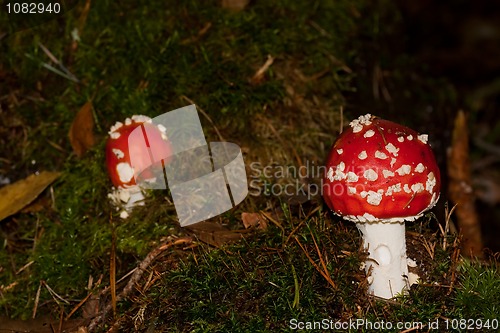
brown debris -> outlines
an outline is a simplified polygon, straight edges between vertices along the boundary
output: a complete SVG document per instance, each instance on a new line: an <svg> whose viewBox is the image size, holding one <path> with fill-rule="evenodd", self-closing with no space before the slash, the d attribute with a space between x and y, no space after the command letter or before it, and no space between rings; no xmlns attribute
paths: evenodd
<svg viewBox="0 0 500 333"><path fill-rule="evenodd" d="M274 62L274 58L270 55L269 56L268 54L267 59L263 65L258 69L250 80L251 85L257 85L263 82L264 80L264 76L265 74L273 63Z"/></svg>
<svg viewBox="0 0 500 333"><path fill-rule="evenodd" d="M181 45L185 45L197 42L202 38L205 36L212 26L212 22L208 22L198 31L197 35L193 36L181 41L180 43Z"/></svg>
<svg viewBox="0 0 500 333"><path fill-rule="evenodd" d="M317 255L318 255L321 266L317 264L314 260L309 254L310 251L300 242L298 237L294 235L294 239L298 244L310 262L313 266L323 277L333 289L333 290L337 290L337 287L335 283L332 279L328 270L324 256L320 250L313 234L311 232L311 237L314 243Z"/></svg>
<svg viewBox="0 0 500 333"><path fill-rule="evenodd" d="M53 182L60 176L59 172L42 171L38 174L31 175L26 178L5 186L0 189L0 221L9 216L17 213L31 203Z"/></svg>
<svg viewBox="0 0 500 333"><path fill-rule="evenodd" d="M234 12L238 12L243 10L250 2L250 0L222 0L221 3L221 7L229 10Z"/></svg>
<svg viewBox="0 0 500 333"><path fill-rule="evenodd" d="M148 253L148 254L134 270L127 284L121 292L116 296L116 302L119 302L125 299L135 290L138 283L149 266L163 253L167 250L177 246L183 246L192 244L192 239L189 237L184 237L173 240L170 240L162 244ZM113 308L113 304L106 304L103 308L99 315L92 319L92 320L87 327L87 331L91 332L99 328L99 325L104 321L106 317ZM107 288L100 293L105 294L109 289Z"/></svg>
<svg viewBox="0 0 500 333"><path fill-rule="evenodd" d="M93 130L94 128L94 120L92 112L92 103L89 101L83 105L75 117L71 126L69 133L69 137L71 145L76 155L80 157L84 155L86 151L94 145L96 141Z"/></svg>
<svg viewBox="0 0 500 333"><path fill-rule="evenodd" d="M462 243L461 242L463 255L482 257L482 253L483 247L480 222L475 207L475 196L472 187L469 154L469 139L465 112L459 111L455 120L451 146L448 151L448 164L449 184L448 188L449 196L452 202L457 205L455 212L459 229L463 236Z"/></svg>
<svg viewBox="0 0 500 333"><path fill-rule="evenodd" d="M215 222L204 221L185 227L189 231L200 241L215 247L220 247L226 244L238 241L243 238L243 234L247 232L246 230L232 230L228 229L221 225Z"/></svg>
<svg viewBox="0 0 500 333"><path fill-rule="evenodd" d="M250 228L255 227L259 229L267 229L268 224L266 220L261 214L257 213L249 213L243 212L241 216L243 224L245 228Z"/></svg>

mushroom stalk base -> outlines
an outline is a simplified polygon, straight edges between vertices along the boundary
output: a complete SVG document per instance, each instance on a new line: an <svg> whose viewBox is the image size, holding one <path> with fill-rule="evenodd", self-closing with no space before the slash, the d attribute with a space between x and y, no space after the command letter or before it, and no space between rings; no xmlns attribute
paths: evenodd
<svg viewBox="0 0 500 333"><path fill-rule="evenodd" d="M394 223L356 223L357 227L363 235L363 245L369 254L365 267L368 278L368 293L382 298L389 299L402 292L407 288L407 282L408 270L406 253L405 230L405 226L404 222L396 222Z"/></svg>

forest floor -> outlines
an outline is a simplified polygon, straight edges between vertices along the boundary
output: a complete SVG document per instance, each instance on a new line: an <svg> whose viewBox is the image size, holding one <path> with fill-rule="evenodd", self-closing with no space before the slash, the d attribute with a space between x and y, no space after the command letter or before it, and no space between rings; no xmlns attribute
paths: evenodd
<svg viewBox="0 0 500 333"><path fill-rule="evenodd" d="M429 133L439 163L444 169L454 115L460 105L488 109L492 89L475 90L467 98L457 97L459 91L444 76L426 77L418 59L405 54L391 55L402 15L393 3L382 1L376 5L358 1L255 1L239 12L222 8L219 3L190 1L167 5L158 0L123 3L86 0L60 18L14 33L0 35L0 183L6 187L35 173L47 178L43 185L25 187L22 206L0 219L0 330L41 332L84 331L201 332L266 332L291 331L303 324L339 325L351 322L359 326L339 330L370 332L373 325L389 332L464 331L468 328L494 332L499 325L500 295L499 247L489 235L498 227L498 209L492 215L483 237L488 248L482 259L468 258L461 251L461 237L450 230L455 221L445 192L436 208L414 223L407 223L408 256L416 261L420 283L392 301L368 296L365 271L360 267L366 257L356 225L331 214L322 200L318 185L322 181L324 161L342 126L362 114L373 113ZM105 166L105 144L110 126L137 113L153 117L190 104L196 104L207 141L229 141L242 147L250 193L244 201L228 212L190 227L180 227L169 191L149 190L144 206L136 207L127 219L122 219L107 197L112 188ZM490 111L471 116L489 126L482 142L497 140L500 127L489 120ZM471 158L486 160L480 152ZM92 117L75 117L84 111ZM320 326L321 331L339 326Z"/></svg>

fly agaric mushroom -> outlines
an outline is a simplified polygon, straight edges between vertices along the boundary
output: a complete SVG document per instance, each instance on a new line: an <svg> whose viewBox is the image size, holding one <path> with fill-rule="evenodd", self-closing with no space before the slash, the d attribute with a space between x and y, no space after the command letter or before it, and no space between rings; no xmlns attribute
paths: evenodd
<svg viewBox="0 0 500 333"><path fill-rule="evenodd" d="M114 186L112 193L108 195L116 206L121 206L125 205L125 209L119 214L123 218L128 217L128 212L136 205L141 205L144 198L141 188L137 185L136 181L139 176L146 181L154 181L154 175L147 169L160 160L168 160L172 150L166 136L166 129L160 125L153 125L150 117L139 115L135 115L130 118L126 118L125 123L118 122L110 128L108 140L106 146L106 161L109 176ZM141 126L142 132L133 131Z"/></svg>
<svg viewBox="0 0 500 333"><path fill-rule="evenodd" d="M365 268L368 275L369 293L387 299L391 298L407 288L408 267L406 253L405 230L404 221L413 221L436 204L440 193L440 173L431 148L427 142L428 136L417 132L407 127L366 114L351 122L350 127L341 134L334 144L328 157L322 195L330 209L336 214L347 220L353 221L362 234L364 247L370 253Z"/></svg>

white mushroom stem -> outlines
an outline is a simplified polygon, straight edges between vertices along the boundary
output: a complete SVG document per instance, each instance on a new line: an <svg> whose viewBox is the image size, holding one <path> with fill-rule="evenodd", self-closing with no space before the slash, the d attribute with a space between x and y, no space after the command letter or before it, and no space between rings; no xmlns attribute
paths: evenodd
<svg viewBox="0 0 500 333"><path fill-rule="evenodd" d="M116 206L118 210L122 209L120 216L121 218L126 219L129 215L133 208L138 205L143 206L145 197L141 189L138 185L134 185L126 188L121 187L112 189L111 193L108 194L108 196L111 200L114 206Z"/></svg>
<svg viewBox="0 0 500 333"><path fill-rule="evenodd" d="M126 203L125 208L127 211L131 211L135 206L143 206L145 197L140 187L138 186L133 186L128 189L130 198L129 199Z"/></svg>
<svg viewBox="0 0 500 333"><path fill-rule="evenodd" d="M403 292L407 287L408 268L407 264L405 234L405 226L404 222L398 222L386 223L380 222L378 223L356 223L357 227L363 235L364 248L368 251L369 255L365 267L368 277L368 293L382 298L389 299Z"/></svg>

